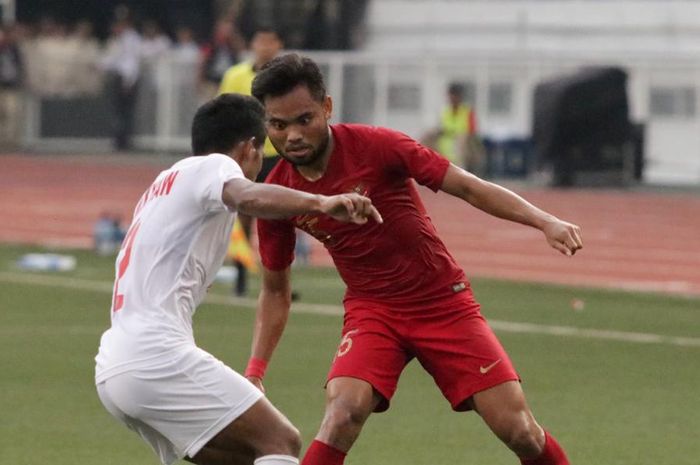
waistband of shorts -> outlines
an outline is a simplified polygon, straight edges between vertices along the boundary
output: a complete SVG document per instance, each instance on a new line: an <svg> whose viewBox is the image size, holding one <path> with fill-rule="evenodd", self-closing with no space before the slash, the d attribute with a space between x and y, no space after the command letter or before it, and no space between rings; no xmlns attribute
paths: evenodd
<svg viewBox="0 0 700 465"><path fill-rule="evenodd" d="M98 384L110 378L126 372L135 370L152 369L176 363L180 358L193 350L200 350L196 345L188 344L181 344L163 352L159 353L143 358L129 360L115 364L109 365L105 368L101 368L97 365L95 371L95 383Z"/></svg>
<svg viewBox="0 0 700 465"><path fill-rule="evenodd" d="M480 305L475 299L473 293L469 290L442 297L413 303L386 301L362 298L346 298L343 303L346 312L360 311L372 308L393 313L431 313L435 312L439 313L455 311L452 308L444 309L455 305L463 306L469 310L480 311Z"/></svg>

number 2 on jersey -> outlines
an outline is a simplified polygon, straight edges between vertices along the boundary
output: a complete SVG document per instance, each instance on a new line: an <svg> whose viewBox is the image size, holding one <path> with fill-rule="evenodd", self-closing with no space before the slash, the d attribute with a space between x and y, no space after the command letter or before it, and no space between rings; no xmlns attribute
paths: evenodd
<svg viewBox="0 0 700 465"><path fill-rule="evenodd" d="M140 226L140 222L135 222L129 229L122 244L121 250L123 253L121 259L118 263L117 270L117 276L115 282L113 294L112 312L116 312L122 308L124 303L124 295L119 293L119 282L124 275L129 265L134 240Z"/></svg>

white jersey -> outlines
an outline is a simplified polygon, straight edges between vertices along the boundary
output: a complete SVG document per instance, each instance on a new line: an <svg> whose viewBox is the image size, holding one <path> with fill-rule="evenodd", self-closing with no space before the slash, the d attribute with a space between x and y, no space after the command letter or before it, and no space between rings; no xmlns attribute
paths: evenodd
<svg viewBox="0 0 700 465"><path fill-rule="evenodd" d="M192 316L205 295L224 259L235 215L222 201L223 184L229 180L244 177L241 167L230 157L220 154L185 158L159 174L154 182L145 192L135 208L133 220L116 261L116 274L111 313L111 327L103 334L96 360L96 383L127 371L151 367L163 362L162 357L174 350L194 347Z"/></svg>

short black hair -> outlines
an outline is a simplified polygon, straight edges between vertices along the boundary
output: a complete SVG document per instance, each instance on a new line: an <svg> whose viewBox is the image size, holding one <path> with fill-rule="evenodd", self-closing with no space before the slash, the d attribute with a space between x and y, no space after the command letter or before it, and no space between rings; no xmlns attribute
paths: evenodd
<svg viewBox="0 0 700 465"><path fill-rule="evenodd" d="M309 58L294 53L278 56L263 66L254 79L252 85L252 95L262 103L267 96L276 97L285 95L300 85L305 85L309 90L313 98L318 101L323 101L327 94L323 76L317 64Z"/></svg>
<svg viewBox="0 0 700 465"><path fill-rule="evenodd" d="M463 96L465 92L465 87L462 83L456 82L451 82L448 86L448 93L460 96Z"/></svg>
<svg viewBox="0 0 700 465"><path fill-rule="evenodd" d="M193 155L206 155L212 153L227 153L240 142L255 137L257 146L263 144L265 139L264 116L264 110L259 102L252 97L240 94L229 93L220 95L204 104L197 110L192 123L191 140Z"/></svg>

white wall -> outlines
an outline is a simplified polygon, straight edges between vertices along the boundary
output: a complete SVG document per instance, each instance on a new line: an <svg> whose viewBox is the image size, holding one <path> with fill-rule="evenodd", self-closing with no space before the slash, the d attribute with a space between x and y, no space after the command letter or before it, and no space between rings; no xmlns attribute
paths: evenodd
<svg viewBox="0 0 700 465"><path fill-rule="evenodd" d="M489 135L507 134L524 135L531 132L532 90L541 80L572 71L583 65L620 65L628 71L631 118L646 123L646 180L653 183L700 184L700 11L700 1L616 0L531 0L373 0L369 10L365 51L371 55L393 56L398 63L403 59L434 64L433 68L411 77L424 91L423 113L394 120L410 132L425 127L442 104L446 83L455 78L474 83L477 90L475 103L483 132ZM652 97L660 89L690 89L679 97L691 100L674 104L689 108L688 113L659 115L652 110ZM489 86L499 82L509 83L513 97L512 108L505 115L489 113Z"/></svg>
<svg viewBox="0 0 700 465"><path fill-rule="evenodd" d="M653 0L621 1L541 0L537 1L479 0L450 1L440 0L373 0L368 15L368 34L366 45L367 50L404 50L432 52L446 52L458 50L528 50L551 51L557 50L662 52L667 50L676 51L700 51L700 1Z"/></svg>

